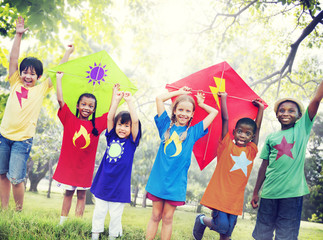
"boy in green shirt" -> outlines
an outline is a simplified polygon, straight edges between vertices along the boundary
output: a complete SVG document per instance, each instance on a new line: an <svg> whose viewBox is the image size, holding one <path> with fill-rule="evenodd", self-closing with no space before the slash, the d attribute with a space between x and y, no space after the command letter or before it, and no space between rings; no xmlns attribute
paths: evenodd
<svg viewBox="0 0 323 240"><path fill-rule="evenodd" d="M303 104L296 99L290 98L279 99L275 104L274 109L277 118L281 125L281 130L268 135L260 156L263 161L260 167L251 203L253 208L257 208L259 199L258 193L263 183L260 206L258 211L256 225L252 235L256 240L268 239L272 239L274 230L276 239L296 240L298 236L301 217L303 196L309 193L304 172L304 167L306 148L317 111L323 96L323 83L322 81L304 114Z"/></svg>

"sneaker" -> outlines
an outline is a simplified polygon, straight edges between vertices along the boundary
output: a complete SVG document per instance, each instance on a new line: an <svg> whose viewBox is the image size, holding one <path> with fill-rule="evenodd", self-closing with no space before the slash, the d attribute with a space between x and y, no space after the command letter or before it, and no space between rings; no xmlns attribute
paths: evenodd
<svg viewBox="0 0 323 240"><path fill-rule="evenodd" d="M193 236L195 240L201 240L203 236L206 226L201 223L200 218L202 216L206 216L203 214L199 214L201 215L197 215L196 218L193 230Z"/></svg>

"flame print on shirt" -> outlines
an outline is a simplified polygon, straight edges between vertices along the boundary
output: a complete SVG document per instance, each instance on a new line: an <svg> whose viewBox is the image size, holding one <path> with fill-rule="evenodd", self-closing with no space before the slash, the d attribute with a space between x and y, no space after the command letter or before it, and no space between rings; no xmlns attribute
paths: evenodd
<svg viewBox="0 0 323 240"><path fill-rule="evenodd" d="M83 137L85 140L85 144L82 148L81 146L80 149L84 149L88 147L89 146L91 141L90 139L90 135L85 128L84 128L81 124L80 129L78 132L76 131L73 137L73 143L75 147L77 147L75 142L76 142L77 139L83 136Z"/></svg>
<svg viewBox="0 0 323 240"><path fill-rule="evenodd" d="M120 142L119 140L113 140L107 148L107 155L106 160L109 160L109 164L112 161L116 162L121 158L124 151L123 144L124 146L125 142L121 143Z"/></svg>
<svg viewBox="0 0 323 240"><path fill-rule="evenodd" d="M176 150L176 152L170 157L174 157L177 156L181 153L182 149L182 142L179 138L179 136L176 131L174 131L171 136L165 143L164 150L164 152L167 156L166 151L166 149L169 144L171 144L171 142L173 142L175 146Z"/></svg>

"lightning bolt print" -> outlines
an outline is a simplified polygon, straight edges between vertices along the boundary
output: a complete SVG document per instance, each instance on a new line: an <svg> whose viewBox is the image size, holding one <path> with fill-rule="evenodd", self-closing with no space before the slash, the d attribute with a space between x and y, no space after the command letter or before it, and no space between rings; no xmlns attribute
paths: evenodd
<svg viewBox="0 0 323 240"><path fill-rule="evenodd" d="M22 98L27 99L28 99L28 89L27 89L22 86L21 87L21 92L16 91L17 97L21 107L22 109Z"/></svg>
<svg viewBox="0 0 323 240"><path fill-rule="evenodd" d="M214 77L213 76L216 86L217 87L211 86L209 86L212 93L213 93L213 97L214 97L219 109L220 109L219 99L217 93L220 92L225 92L225 79Z"/></svg>

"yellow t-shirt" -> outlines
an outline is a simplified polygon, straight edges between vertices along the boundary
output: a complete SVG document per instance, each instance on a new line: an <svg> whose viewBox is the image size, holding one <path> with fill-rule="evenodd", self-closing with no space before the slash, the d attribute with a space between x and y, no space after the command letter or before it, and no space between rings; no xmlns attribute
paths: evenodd
<svg viewBox="0 0 323 240"><path fill-rule="evenodd" d="M10 88L10 94L6 104L4 115L2 120L0 128L0 132L4 137L13 141L22 141L30 138L35 135L36 126L38 118L44 97L46 96L50 89L49 84L49 80L47 79L40 84L33 87L24 87L20 79L18 71L17 71L9 78Z"/></svg>

